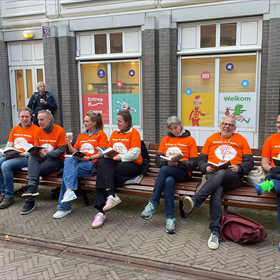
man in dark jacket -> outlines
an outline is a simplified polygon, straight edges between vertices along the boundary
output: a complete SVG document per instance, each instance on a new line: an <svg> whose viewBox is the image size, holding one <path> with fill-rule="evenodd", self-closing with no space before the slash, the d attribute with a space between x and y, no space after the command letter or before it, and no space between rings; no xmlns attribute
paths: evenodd
<svg viewBox="0 0 280 280"><path fill-rule="evenodd" d="M32 113L32 121L35 125L39 126L37 119L37 116L39 111L49 109L52 113L57 109L57 105L52 95L47 91L45 91L46 87L44 82L40 81L42 82L38 82L37 87L38 92L35 92L32 97L31 97L27 106L31 111Z"/></svg>
<svg viewBox="0 0 280 280"><path fill-rule="evenodd" d="M198 166L202 173L206 175L206 181L194 197L187 196L184 200L184 210L187 214L191 212L194 206L200 207L210 194L210 226L211 234L207 244L210 249L217 249L219 245L220 221L222 213L222 203L223 189L228 190L234 189L240 186L243 181L243 175L248 173L253 169L254 163L252 153L246 139L238 133L234 133L235 129L235 120L231 117L226 117L220 125L221 132L215 133L206 140L206 142L198 159ZM217 166L230 160L230 165L223 169Z"/></svg>

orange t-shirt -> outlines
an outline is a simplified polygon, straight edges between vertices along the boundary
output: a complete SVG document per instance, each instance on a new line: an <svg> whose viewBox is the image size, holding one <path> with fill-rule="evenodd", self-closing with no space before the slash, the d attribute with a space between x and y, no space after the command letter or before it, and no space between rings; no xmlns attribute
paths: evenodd
<svg viewBox="0 0 280 280"><path fill-rule="evenodd" d="M59 146L66 146L66 142L65 138L66 136L65 132L63 128L55 124L53 124L53 128L51 132L50 133L46 133L41 129L43 128L38 128L35 133L35 141L34 145L37 146L41 146L45 148L45 152L48 152L52 150L57 148ZM66 153L62 154L64 155L62 155L58 157L64 160L64 156Z"/></svg>
<svg viewBox="0 0 280 280"><path fill-rule="evenodd" d="M77 138L74 148L86 154L89 156L95 155L98 151L96 148L97 146L101 148L106 148L107 146L108 140L107 136L104 131L100 130L95 134L91 136L84 134L84 132L80 133ZM93 159L92 161L96 162L99 159Z"/></svg>
<svg viewBox="0 0 280 280"><path fill-rule="evenodd" d="M273 163L272 157L280 157L280 133L275 133L267 138L263 145L262 152L262 157L269 158L271 161L270 165L273 167L275 166L274 161Z"/></svg>
<svg viewBox="0 0 280 280"><path fill-rule="evenodd" d="M120 133L116 130L113 132L111 136L108 144L108 148L111 147L118 151L120 154L124 154L128 152L131 148L140 148L141 150L141 139L139 133L136 129L133 128L131 132L127 133ZM138 159L134 161L136 163L142 165L142 156L140 152Z"/></svg>
<svg viewBox="0 0 280 280"><path fill-rule="evenodd" d="M12 128L12 129L9 136L8 142L13 142L13 148L20 150L23 152L27 152L26 151L21 145L21 143L27 143L32 145L33 147L34 143L34 136L35 132L38 128L36 125L32 124L29 127L25 128L24 128L19 125L16 126Z"/></svg>
<svg viewBox="0 0 280 280"><path fill-rule="evenodd" d="M158 151L158 153L162 153L167 157L180 153L184 156L183 157L180 161L189 160L190 157L198 157L198 154L196 142L194 138L190 136L184 137L171 137L167 135L161 141ZM187 170L188 173L191 177L192 171L192 170Z"/></svg>
<svg viewBox="0 0 280 280"><path fill-rule="evenodd" d="M248 154L252 155L252 152L246 139L238 133L234 133L230 140L230 142L228 145L229 138L227 139L223 138L223 143L221 143L221 136L220 132L215 133L207 139L201 152L202 153L208 155L208 160L217 164L223 161L223 156L225 153L224 161L230 160L231 164L234 165L242 163L242 159L243 155Z"/></svg>

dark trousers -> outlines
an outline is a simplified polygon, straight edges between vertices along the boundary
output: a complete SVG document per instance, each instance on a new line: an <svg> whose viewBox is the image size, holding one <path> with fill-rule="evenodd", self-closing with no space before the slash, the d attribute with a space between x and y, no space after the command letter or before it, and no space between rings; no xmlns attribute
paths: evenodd
<svg viewBox="0 0 280 280"><path fill-rule="evenodd" d="M62 159L58 158L53 159L45 157L43 158L36 155L31 155L29 156L28 165L28 185L32 185L37 187L38 189L39 181L39 176L45 176L49 174L60 170L63 166L64 162ZM33 196L32 198L28 198L28 200L34 200Z"/></svg>
<svg viewBox="0 0 280 280"><path fill-rule="evenodd" d="M142 166L133 162L125 162L117 161L110 159L102 158L98 160L97 169L96 189L94 205L98 209L105 205L108 194L107 190L112 189L114 190L119 187L123 185L124 182L139 175L142 170Z"/></svg>
<svg viewBox="0 0 280 280"><path fill-rule="evenodd" d="M215 231L220 232L220 221L222 213L222 202L223 190L229 190L237 188L242 184L243 180L243 176L240 175L229 170L222 169L215 173L206 174L206 180L207 180L195 196L192 197L195 199L195 206L200 207L210 194L211 195L210 200L210 225L209 227L211 231Z"/></svg>

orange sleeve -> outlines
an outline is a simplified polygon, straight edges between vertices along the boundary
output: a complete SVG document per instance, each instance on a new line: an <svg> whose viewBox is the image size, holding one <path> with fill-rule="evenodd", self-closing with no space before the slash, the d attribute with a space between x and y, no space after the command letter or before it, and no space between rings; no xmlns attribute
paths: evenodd
<svg viewBox="0 0 280 280"><path fill-rule="evenodd" d="M66 140L66 134L63 128L61 127L59 127L59 134L57 142L57 146L65 146L67 145Z"/></svg>
<svg viewBox="0 0 280 280"><path fill-rule="evenodd" d="M271 139L273 138L269 137L268 137L264 143L263 145L262 152L262 157L268 158L270 159L272 158L271 153Z"/></svg>
<svg viewBox="0 0 280 280"><path fill-rule="evenodd" d="M168 138L168 136L166 136L162 138L158 151L158 153L163 153L165 155L166 154L165 143L167 142Z"/></svg>
<svg viewBox="0 0 280 280"><path fill-rule="evenodd" d="M14 132L15 134L14 130L15 132L15 127L13 127L10 133L9 137L8 142L14 142L15 138L14 140Z"/></svg>
<svg viewBox="0 0 280 280"><path fill-rule="evenodd" d="M107 147L108 139L108 138L105 132L103 131L102 130L101 136L99 140L98 145L100 148L105 148Z"/></svg>
<svg viewBox="0 0 280 280"><path fill-rule="evenodd" d="M131 141L130 146L130 148L140 148L141 150L141 140L139 132L135 129L133 127L133 130L131 136L130 143Z"/></svg>
<svg viewBox="0 0 280 280"><path fill-rule="evenodd" d="M244 142L243 140L243 145L242 149L243 155L248 154L252 155L252 152L250 147L246 139L244 138L243 137Z"/></svg>
<svg viewBox="0 0 280 280"><path fill-rule="evenodd" d="M190 152L190 157L198 157L198 152L196 143L195 139L191 137L190 144L189 142Z"/></svg>

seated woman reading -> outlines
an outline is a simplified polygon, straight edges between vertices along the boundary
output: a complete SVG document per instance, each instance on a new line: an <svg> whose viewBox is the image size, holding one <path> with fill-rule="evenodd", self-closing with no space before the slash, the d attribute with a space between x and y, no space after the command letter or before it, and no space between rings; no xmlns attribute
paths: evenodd
<svg viewBox="0 0 280 280"><path fill-rule="evenodd" d="M92 228L97 228L102 226L106 218L105 212L113 208L121 202L120 198L115 193L115 189L123 185L124 182L140 174L142 170L141 141L140 135L136 129L132 128L132 118L129 112L125 111L117 113L117 123L118 129L112 133L107 148L112 148L118 152L119 154L113 157L106 156L98 161L97 170L96 191L94 204L95 208L100 212L96 215L92 224Z"/></svg>
<svg viewBox="0 0 280 280"><path fill-rule="evenodd" d="M53 216L53 218L62 218L71 213L71 201L77 198L77 197L74 191L78 189L78 179L83 178L91 174L92 168L99 158L103 157L103 154L96 148L99 147L105 151L108 140L107 135L103 131L103 120L101 114L89 110L84 119L85 131L79 134L73 148L70 141L66 138L66 142L69 150L72 154L79 151L85 154L85 156L76 158L72 157L66 157L64 163L63 180L58 201L57 212Z"/></svg>
<svg viewBox="0 0 280 280"><path fill-rule="evenodd" d="M154 187L153 194L148 204L140 215L144 219L150 219L156 210L156 206L159 205L162 192L164 191L164 196L166 212L166 232L170 234L175 233L175 223L174 200L174 188L175 182L184 182L190 180L192 172L197 166L197 162L198 154L195 140L190 136L190 132L184 129L181 122L177 116L172 116L167 119L167 126L168 134L162 140L157 154L155 160L156 165L160 168ZM174 155L173 159L170 158ZM171 160L170 162L166 158Z"/></svg>

